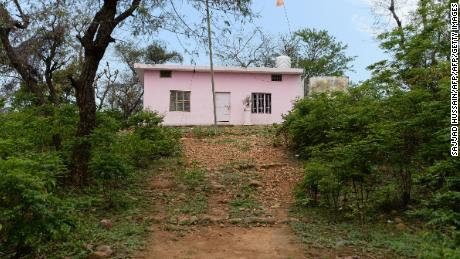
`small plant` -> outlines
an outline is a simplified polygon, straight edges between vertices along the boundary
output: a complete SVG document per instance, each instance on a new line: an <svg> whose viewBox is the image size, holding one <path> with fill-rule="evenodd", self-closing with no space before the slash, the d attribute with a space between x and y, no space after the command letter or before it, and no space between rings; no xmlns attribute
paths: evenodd
<svg viewBox="0 0 460 259"><path fill-rule="evenodd" d="M210 138L218 136L222 134L221 130L214 127L194 127L192 130L192 132L193 136L200 139L205 138Z"/></svg>
<svg viewBox="0 0 460 259"><path fill-rule="evenodd" d="M263 210L261 204L254 199L249 197L245 197L247 198L238 198L230 202L230 217L233 218L237 218L253 216L259 216L263 214Z"/></svg>
<svg viewBox="0 0 460 259"><path fill-rule="evenodd" d="M251 150L251 146L252 146L250 142L246 141L241 141L243 142L238 142L237 145L238 149L244 152L247 152Z"/></svg>
<svg viewBox="0 0 460 259"><path fill-rule="evenodd" d="M186 185L189 189L193 189L195 188L203 185L205 178L205 171L197 167L195 167L191 169L187 169L177 172L176 175L177 179L178 177L178 181Z"/></svg>
<svg viewBox="0 0 460 259"><path fill-rule="evenodd" d="M207 197L203 194L201 193L197 193L199 194L194 195L181 204L179 208L181 213L191 215L197 215L205 213L208 207L208 201Z"/></svg>

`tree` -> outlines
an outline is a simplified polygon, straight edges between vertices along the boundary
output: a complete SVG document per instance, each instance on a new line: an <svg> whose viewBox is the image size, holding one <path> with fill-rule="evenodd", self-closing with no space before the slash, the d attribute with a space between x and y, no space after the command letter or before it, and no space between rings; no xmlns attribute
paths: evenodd
<svg viewBox="0 0 460 259"><path fill-rule="evenodd" d="M90 135L96 125L96 105L94 83L99 64L103 57L109 44L115 41L112 34L116 27L132 15L140 6L141 0L132 0L125 9L120 10L119 5L121 1L115 0L105 0L84 30L82 34L76 36L81 45L83 50L83 59L81 63L81 70L78 76L70 78L72 86L75 90L77 104L79 108L79 122L77 128L76 136L79 138L79 142L75 144L72 155L72 180L77 185L82 185L86 184L88 177L88 164L90 157L91 144L86 137Z"/></svg>
<svg viewBox="0 0 460 259"><path fill-rule="evenodd" d="M216 55L223 64L230 65L234 65L243 67L256 66L261 66L268 67L274 65L274 59L276 55L276 47L271 37L263 32L260 28L257 28L248 34L246 34L242 31L238 32L230 41L227 35L223 35L217 39L217 51Z"/></svg>
<svg viewBox="0 0 460 259"><path fill-rule="evenodd" d="M73 182L78 185L85 184L88 178L88 164L90 156L91 143L85 137L91 134L96 125L96 113L95 90L93 86L95 75L101 61L109 44L115 41L112 37L113 30L125 20L134 14L141 4L142 0L133 0L128 3L125 9L120 11L119 5L122 5L122 1L112 0L105 0L103 4L94 15L91 21L86 27L82 35L78 35L77 37L83 49L83 60L81 66L81 71L78 77L72 77L71 81L74 88L79 109L79 122L76 135L81 140L74 147L72 158L72 174ZM211 1L211 6L216 10L227 10L244 13L248 11L249 0L230 1L230 0L220 1ZM200 10L203 6L201 1L193 2L194 7ZM156 7L159 3L155 2L151 8Z"/></svg>
<svg viewBox="0 0 460 259"><path fill-rule="evenodd" d="M395 11L397 3L393 0L388 0L386 7L394 21L395 26L394 28L379 35L378 38L382 42L381 47L387 52L396 58L392 60L384 60L370 66L369 69L373 71L374 75L389 84L396 84L408 89L412 89L423 83L425 88L429 88L433 90L439 85L439 81L442 77L442 73L432 68L439 68L440 63L447 61L449 58L449 35L448 31L449 17L444 8L446 8L448 1L442 1L436 2L425 0L420 1L418 7L410 20L404 22L403 20Z"/></svg>
<svg viewBox="0 0 460 259"><path fill-rule="evenodd" d="M346 215L360 216L363 221L365 214L375 216L374 212L389 212L393 210L409 210L407 214L427 222L430 230L438 236L452 241L452 247L458 247L460 209L458 205L460 196L460 161L450 155L450 128L448 99L450 95L449 46L449 1L437 1L421 0L410 18L399 17L395 10L396 0L387 0L387 12L394 20L394 28L380 35L381 48L389 54L387 59L372 65L372 78L346 92L316 95L300 100L286 117L281 128L301 157L307 159L304 178L297 194L299 201L307 205L326 206ZM450 256L447 249L434 257Z"/></svg>
<svg viewBox="0 0 460 259"><path fill-rule="evenodd" d="M411 200L412 196L414 174L418 172L420 167L429 167L431 163L437 160L445 161L447 150L446 142L433 140L432 136L443 136L448 140L448 135L445 129L449 127L443 114L447 114L447 106L441 105L448 96L448 82L449 78L448 61L450 56L449 47L448 13L449 7L449 1L435 1L423 0L419 1L417 8L412 17L405 22L395 11L395 0L387 0L388 11L394 19L395 27L390 30L379 35L381 42L381 48L392 55L393 59L383 60L368 67L373 72L373 77L368 83L377 85L383 89L388 88L393 100L385 106L385 121L380 124L377 130L382 133L380 137L386 141L386 157L383 161L396 165L394 173L400 177L400 185L404 187L401 192L401 206L406 207ZM438 184L444 188L446 179L442 176L437 176ZM430 151L424 150L429 145Z"/></svg>
<svg viewBox="0 0 460 259"><path fill-rule="evenodd" d="M70 26L66 14L65 4L60 1L53 3L45 1L33 5L21 4L16 0L11 3L0 2L0 31L1 53L0 64L6 69L6 73L13 74L18 74L29 95L31 100L35 105L40 106L50 103L56 106L60 103L59 94L53 79L54 73L65 66L68 60L69 55L67 42L69 37L66 33ZM56 149L60 149L61 143L61 138L59 133L53 134L53 140ZM19 80L11 80L7 82L5 89L9 92L16 88L15 83ZM52 117L54 111L48 110L45 115ZM23 9L23 5L28 6L28 13ZM34 13L32 19L30 13ZM15 15L19 19L13 19Z"/></svg>
<svg viewBox="0 0 460 259"><path fill-rule="evenodd" d="M154 42L149 45L143 50L144 55L143 56L143 62L153 64L163 64L169 62L175 62L179 63L183 61L183 58L181 54L175 51L169 51L168 52L167 47L164 43L158 42Z"/></svg>
<svg viewBox="0 0 460 259"><path fill-rule="evenodd" d="M59 1L53 3L45 1L39 3L35 5L28 5L28 10L23 9L23 4L16 0L11 3L0 1L0 39L3 59L2 57L0 61L3 67L7 67L15 71L20 77L26 88L32 95L32 101L37 105L41 105L45 104L49 101L56 105L60 102L58 96L53 80L53 74L66 64L68 52L67 47L65 43L68 38L66 32L69 28L69 24L67 19L65 5ZM47 91L43 88L42 84L47 86ZM33 12L33 18L29 14ZM18 19L12 18L16 16Z"/></svg>
<svg viewBox="0 0 460 259"><path fill-rule="evenodd" d="M120 109L126 119L133 113L142 109L143 88L139 81L138 76L134 67L134 63L139 63L162 64L168 62L182 62L183 58L181 54L175 51L168 51L165 43L159 41L155 41L144 48L136 48L132 42L115 44L115 53L123 62L126 67L129 68L129 72L120 72L118 69L114 71L110 71L109 63L106 67L99 75L99 82L95 88L98 92L97 96L100 102L98 106L98 110L102 109L104 106L113 109Z"/></svg>
<svg viewBox="0 0 460 259"><path fill-rule="evenodd" d="M0 4L0 40L2 44L2 52L6 54L8 65L18 73L28 92L32 94L34 104L41 105L48 103L47 99L56 100L53 78L53 73L62 66L59 62L68 60L62 57L67 53L61 50L71 49L76 56L71 65L76 64L76 68L68 77L74 92L79 112L79 120L76 132L77 140L74 145L70 167L72 182L77 185L84 185L88 179L88 163L91 151L91 144L88 137L96 126L96 106L94 82L99 68L100 63L108 48L115 40L113 35L115 30L123 26L134 35L138 35L142 32L152 32L161 26L166 28L168 23L164 21L174 19L166 16L168 6L166 1L118 0L90 1L76 1L44 0L37 3L30 1L21 3L17 0L9 1L2 0ZM227 0L214 0L210 2L214 12L224 11L246 15L249 11L250 0L231 1ZM203 1L185 1L199 12L203 10ZM181 28L190 28L190 25L185 23ZM43 66L37 66L38 59ZM39 49L41 53L32 53ZM68 37L76 34L76 38ZM157 10L163 14L157 15ZM50 89L44 90L44 85ZM61 29L61 24L65 26Z"/></svg>

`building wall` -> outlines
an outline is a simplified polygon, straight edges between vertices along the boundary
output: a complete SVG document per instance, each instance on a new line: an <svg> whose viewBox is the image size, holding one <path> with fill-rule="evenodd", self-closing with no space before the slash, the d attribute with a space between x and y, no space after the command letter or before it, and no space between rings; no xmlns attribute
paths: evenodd
<svg viewBox="0 0 460 259"><path fill-rule="evenodd" d="M148 109L156 111L165 116L164 121L164 125L209 125L213 124L213 109L211 85L209 73L199 72L192 72L172 71L172 78L160 78L159 71L149 70L144 71L144 109ZM256 125L261 124L269 124L282 122L282 114L286 114L291 110L294 100L298 98L302 95L302 91L300 75L283 75L283 81L279 82L271 81L271 74L236 73L215 73L215 82L216 92L230 92L231 104L231 116L229 124L234 125L240 125L244 123L244 114L243 99L253 93L271 93L272 103L272 114L251 114L251 122ZM191 91L191 105L190 112L169 111L170 90Z"/></svg>

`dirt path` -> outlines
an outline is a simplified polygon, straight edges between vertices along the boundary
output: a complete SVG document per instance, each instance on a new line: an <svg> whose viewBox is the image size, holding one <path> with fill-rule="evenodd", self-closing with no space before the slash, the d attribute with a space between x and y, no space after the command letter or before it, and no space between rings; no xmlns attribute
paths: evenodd
<svg viewBox="0 0 460 259"><path fill-rule="evenodd" d="M164 168L152 183L157 211L154 217L155 223L150 244L137 258L291 258L305 258L304 249L288 225L288 211L292 201L292 188L302 175L301 165L289 157L283 148L274 148L267 128L226 128L224 133L217 136L207 136L201 132L201 138L191 134L182 139L185 157L181 162Z"/></svg>

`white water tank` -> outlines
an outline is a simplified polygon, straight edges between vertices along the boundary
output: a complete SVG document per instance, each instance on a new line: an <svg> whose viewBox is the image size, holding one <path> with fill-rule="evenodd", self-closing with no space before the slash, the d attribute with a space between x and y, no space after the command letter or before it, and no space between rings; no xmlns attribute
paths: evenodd
<svg viewBox="0 0 460 259"><path fill-rule="evenodd" d="M276 57L276 68L291 68L291 58L287 56L281 55L283 56L280 56Z"/></svg>

